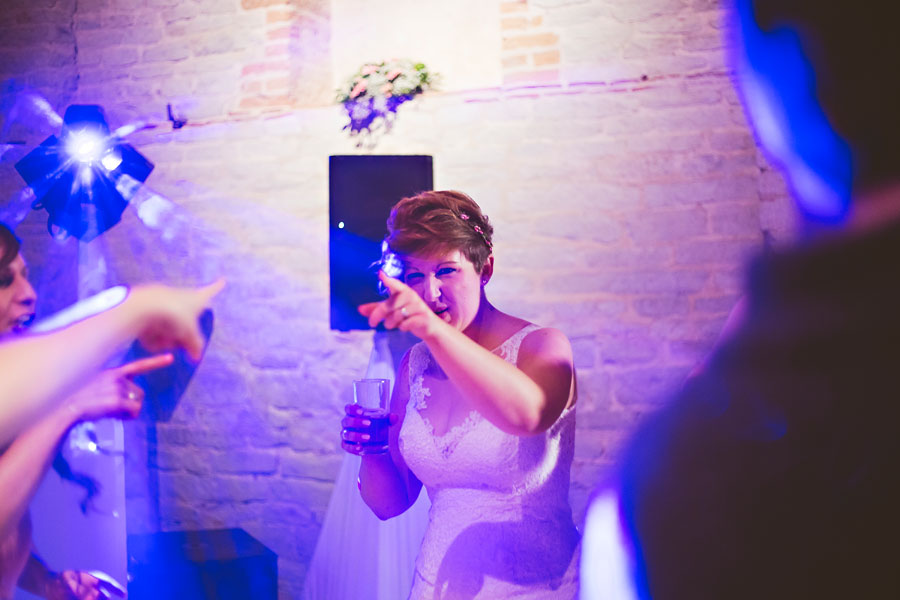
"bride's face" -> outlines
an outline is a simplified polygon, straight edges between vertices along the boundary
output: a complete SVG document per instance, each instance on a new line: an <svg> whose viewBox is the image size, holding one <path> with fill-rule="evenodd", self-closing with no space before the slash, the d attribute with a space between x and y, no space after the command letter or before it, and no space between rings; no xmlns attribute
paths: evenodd
<svg viewBox="0 0 900 600"><path fill-rule="evenodd" d="M458 330L463 331L472 323L480 307L482 296L482 274L476 271L474 266L459 249L433 255L412 255L402 257L404 282L420 296L434 313Z"/></svg>

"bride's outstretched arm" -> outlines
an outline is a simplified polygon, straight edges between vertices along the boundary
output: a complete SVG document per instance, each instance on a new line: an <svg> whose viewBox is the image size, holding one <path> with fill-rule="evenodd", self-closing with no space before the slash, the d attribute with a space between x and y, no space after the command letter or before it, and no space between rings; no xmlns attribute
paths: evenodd
<svg viewBox="0 0 900 600"><path fill-rule="evenodd" d="M401 282L380 273L380 277L392 294L386 301L360 306L360 312L369 318L370 326L383 320L386 327L410 331L425 341L434 357L447 375L482 415L499 428L514 435L527 435L544 431L553 424L574 396L574 371L571 345L563 333L549 327L526 335L519 352L518 365L513 365L481 346L434 314L416 292Z"/></svg>

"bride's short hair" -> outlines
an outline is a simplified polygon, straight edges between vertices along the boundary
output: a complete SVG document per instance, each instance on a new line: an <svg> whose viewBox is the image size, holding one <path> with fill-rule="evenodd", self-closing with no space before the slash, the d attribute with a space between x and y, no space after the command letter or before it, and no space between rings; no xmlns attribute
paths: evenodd
<svg viewBox="0 0 900 600"><path fill-rule="evenodd" d="M385 239L384 252L388 254L404 255L441 253L458 249L473 265L476 271L480 272L491 253L493 229L488 218L472 198L460 191L443 191L428 191L400 200L393 208L387 221L388 234Z"/></svg>

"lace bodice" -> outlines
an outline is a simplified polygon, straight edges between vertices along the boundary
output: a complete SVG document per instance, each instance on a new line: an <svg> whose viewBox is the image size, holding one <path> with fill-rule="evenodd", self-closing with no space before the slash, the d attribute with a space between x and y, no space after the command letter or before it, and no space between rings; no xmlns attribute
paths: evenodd
<svg viewBox="0 0 900 600"><path fill-rule="evenodd" d="M400 449L409 468L423 483L432 502L428 527L417 562L417 573L411 598L575 598L578 538L568 502L569 473L574 451L575 408L566 409L551 428L539 435L521 437L505 433L475 411L438 436L427 415L430 402L464 401L446 397L432 398L431 388L447 390L447 382L439 381L440 369L424 343L412 347L409 359L410 399L400 434ZM512 364L516 364L521 340L540 327L528 324L493 351Z"/></svg>

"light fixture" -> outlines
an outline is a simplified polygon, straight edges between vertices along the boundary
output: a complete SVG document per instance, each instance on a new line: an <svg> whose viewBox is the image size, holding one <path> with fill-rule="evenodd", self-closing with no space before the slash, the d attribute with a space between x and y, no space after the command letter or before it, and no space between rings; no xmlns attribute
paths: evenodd
<svg viewBox="0 0 900 600"><path fill-rule="evenodd" d="M66 111L60 136L51 136L14 165L34 194L35 199L31 206L36 210L46 209L48 213L48 230L56 237L73 236L86 242L100 235L119 222L128 204L155 166L115 133L111 134L102 108L96 105L71 105Z"/></svg>

